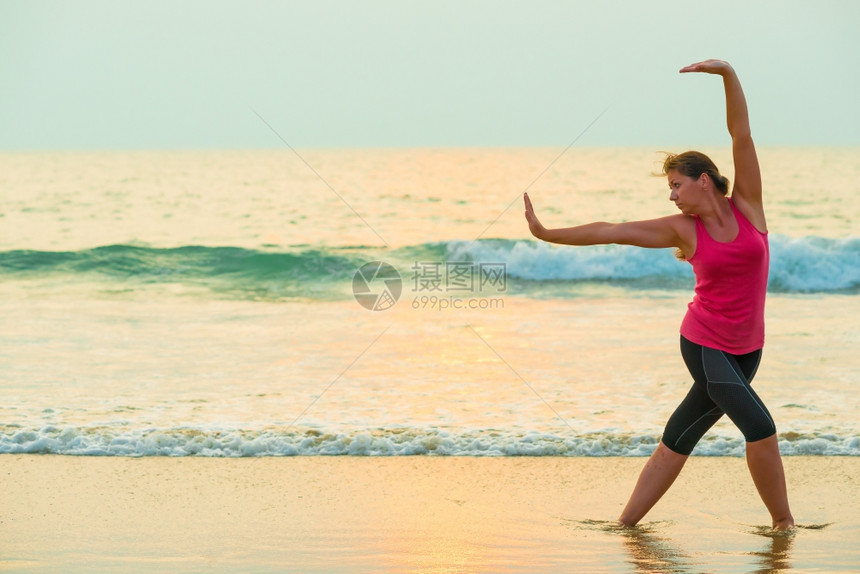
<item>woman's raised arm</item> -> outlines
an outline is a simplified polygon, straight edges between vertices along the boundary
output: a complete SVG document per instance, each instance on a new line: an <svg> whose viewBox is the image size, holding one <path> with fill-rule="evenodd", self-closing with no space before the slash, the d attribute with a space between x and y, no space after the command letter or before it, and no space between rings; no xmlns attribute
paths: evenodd
<svg viewBox="0 0 860 574"><path fill-rule="evenodd" d="M725 61L710 59L681 68L680 73L698 72L720 75L723 80L725 92L727 127L732 140L733 157L735 173L731 195L737 206L752 223L762 231L766 230L762 194L762 183L760 169L754 144L752 138L746 99L737 74L730 64Z"/></svg>

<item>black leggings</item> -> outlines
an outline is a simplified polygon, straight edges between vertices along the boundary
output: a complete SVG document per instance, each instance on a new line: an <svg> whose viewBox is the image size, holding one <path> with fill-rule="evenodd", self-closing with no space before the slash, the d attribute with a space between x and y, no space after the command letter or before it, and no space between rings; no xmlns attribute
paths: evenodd
<svg viewBox="0 0 860 574"><path fill-rule="evenodd" d="M741 431L748 443L766 438L774 434L776 430L772 417L750 384L757 370L762 353L761 349L744 355L735 355L693 343L681 336L681 354L694 380L692 388L667 422L661 442L679 454L689 455L701 438L725 413Z"/></svg>

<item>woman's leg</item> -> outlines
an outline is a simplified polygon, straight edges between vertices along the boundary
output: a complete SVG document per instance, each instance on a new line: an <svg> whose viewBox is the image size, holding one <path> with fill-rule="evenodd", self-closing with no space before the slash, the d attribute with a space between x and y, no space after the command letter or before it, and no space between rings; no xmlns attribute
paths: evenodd
<svg viewBox="0 0 860 574"><path fill-rule="evenodd" d="M784 470L779 451L775 425L767 409L750 384L758 365L760 352L737 356L704 347L702 354L708 381L708 393L745 435L747 463L755 485L763 502L771 515L773 527L777 529L787 529L795 524L789 507Z"/></svg>
<svg viewBox="0 0 860 574"><path fill-rule="evenodd" d="M687 395L673 413L666 425L661 441L641 472L630 498L619 519L622 524L632 526L639 522L665 493L676 479L697 442L714 423L722 416L723 412L708 396L703 368L699 362L701 355L698 351L701 347L681 338L682 355L695 381Z"/></svg>
<svg viewBox="0 0 860 574"><path fill-rule="evenodd" d="M639 522L670 487L681 471L688 457L673 451L660 442L641 472L633 492L618 521L625 526L634 526Z"/></svg>
<svg viewBox="0 0 860 574"><path fill-rule="evenodd" d="M789 507L784 470L780 456L776 434L758 441L747 443L746 448L747 463L755 485L763 502L771 515L774 529L787 529L794 526L794 520Z"/></svg>

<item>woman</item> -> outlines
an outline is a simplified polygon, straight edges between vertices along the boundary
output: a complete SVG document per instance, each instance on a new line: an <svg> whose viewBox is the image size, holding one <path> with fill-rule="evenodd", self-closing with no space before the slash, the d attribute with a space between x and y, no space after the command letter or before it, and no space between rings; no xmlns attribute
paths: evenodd
<svg viewBox="0 0 860 574"><path fill-rule="evenodd" d="M728 129L731 136L736 178L729 197L728 181L706 155L694 151L666 157L663 168L671 190L670 198L682 213L657 219L614 224L599 222L568 228L546 229L536 216L528 195L524 195L525 213L532 235L545 241L569 245L626 244L649 248L677 248L677 254L692 265L696 278L695 294L681 326L681 352L695 383L667 423L660 443L644 468L618 522L633 527L672 485L698 440L725 413L744 434L748 466L757 489L772 518L774 529L789 529L795 524L788 503L784 473L773 419L750 385L757 369L764 340L764 309L769 255L760 170L751 134L745 97L735 71L726 61L708 60L682 68L680 73L699 72L721 75L725 91Z"/></svg>

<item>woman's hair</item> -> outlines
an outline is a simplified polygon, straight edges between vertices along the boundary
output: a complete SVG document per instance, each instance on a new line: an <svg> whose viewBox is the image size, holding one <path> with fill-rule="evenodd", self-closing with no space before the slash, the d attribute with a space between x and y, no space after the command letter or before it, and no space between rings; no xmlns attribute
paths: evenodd
<svg viewBox="0 0 860 574"><path fill-rule="evenodd" d="M662 176L668 176L669 172L675 170L681 174L697 180L703 174L707 174L712 181L719 192L724 195L728 194L729 180L720 174L718 169L712 160L703 153L695 151L688 151L678 154L667 153L662 168Z"/></svg>

